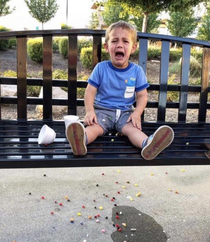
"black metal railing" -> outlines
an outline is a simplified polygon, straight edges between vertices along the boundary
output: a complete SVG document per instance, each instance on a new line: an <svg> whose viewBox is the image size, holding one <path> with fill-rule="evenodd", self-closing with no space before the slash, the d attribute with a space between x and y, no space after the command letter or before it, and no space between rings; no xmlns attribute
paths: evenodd
<svg viewBox="0 0 210 242"><path fill-rule="evenodd" d="M78 38L81 36L91 36L93 39L93 50L92 59L93 67L101 61L102 39L105 34L105 30L73 29L71 30L50 30L28 31L22 31L6 32L0 33L0 39L9 38L17 38L17 78L10 78L0 77L0 84L17 85L17 97L11 97L1 96L1 88L0 91L0 120L1 118L1 108L2 104L17 104L17 120L27 120L27 105L43 105L43 120L52 120L52 109L53 105L60 106L68 106L68 114L76 114L77 110L77 106L84 106L84 99L77 99L77 88L86 88L87 81L77 81L77 74ZM198 122L205 122L207 112L210 108L210 104L208 101L208 93L210 93L209 81L210 65L210 42L200 41L193 39L154 34L138 33L139 47L139 62L146 74L147 71L148 47L149 41L157 41L161 42L160 72L158 84L150 84L149 91L159 91L158 101L148 101L147 108L157 108L157 121L165 121L166 109L171 108L178 109L178 122L186 122L186 117L187 109L198 109ZM52 80L52 62L53 50L52 48L53 38L59 36L68 36L68 80ZM27 38L43 37L43 78L27 78ZM175 85L168 85L169 61L170 49L171 43L177 43L182 46L182 60L180 76L180 80L181 84ZM201 80L201 84L196 86L189 86L189 80L190 58L192 47L202 47L203 54ZM52 87L68 87L68 98L64 99L58 98L52 99ZM27 97L27 86L43 86L43 98L39 97ZM179 92L179 102L167 102L167 91ZM199 102L188 102L188 92L201 94Z"/></svg>

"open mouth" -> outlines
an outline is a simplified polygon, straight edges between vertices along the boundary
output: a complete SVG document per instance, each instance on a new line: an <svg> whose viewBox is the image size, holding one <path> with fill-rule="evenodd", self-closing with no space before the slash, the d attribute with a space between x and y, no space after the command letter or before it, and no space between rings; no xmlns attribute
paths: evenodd
<svg viewBox="0 0 210 242"><path fill-rule="evenodd" d="M115 55L118 60L120 60L124 57L124 53L122 52L116 52Z"/></svg>

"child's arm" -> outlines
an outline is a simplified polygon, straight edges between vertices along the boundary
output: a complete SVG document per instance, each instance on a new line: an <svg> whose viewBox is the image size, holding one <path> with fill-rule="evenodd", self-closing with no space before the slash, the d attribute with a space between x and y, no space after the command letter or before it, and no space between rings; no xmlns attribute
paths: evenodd
<svg viewBox="0 0 210 242"><path fill-rule="evenodd" d="M92 125L94 122L97 123L97 118L94 109L94 101L97 90L95 87L89 84L88 84L85 92L84 99L86 114L84 119L84 123L87 125Z"/></svg>
<svg viewBox="0 0 210 242"><path fill-rule="evenodd" d="M147 104L148 97L147 90L148 89L145 89L141 91L136 93L136 107L133 113L132 113L127 121L127 122L132 121L133 126L138 128L141 129L141 116Z"/></svg>

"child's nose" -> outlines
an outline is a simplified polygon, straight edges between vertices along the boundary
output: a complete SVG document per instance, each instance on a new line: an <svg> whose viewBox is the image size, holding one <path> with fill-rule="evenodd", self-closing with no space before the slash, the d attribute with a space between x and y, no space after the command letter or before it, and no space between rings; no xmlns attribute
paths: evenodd
<svg viewBox="0 0 210 242"><path fill-rule="evenodd" d="M122 47L122 41L120 41L117 43L117 47Z"/></svg>

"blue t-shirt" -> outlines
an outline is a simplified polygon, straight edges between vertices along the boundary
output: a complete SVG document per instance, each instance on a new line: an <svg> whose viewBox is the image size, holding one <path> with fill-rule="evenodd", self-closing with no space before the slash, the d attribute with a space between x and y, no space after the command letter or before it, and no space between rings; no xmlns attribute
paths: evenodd
<svg viewBox="0 0 210 242"><path fill-rule="evenodd" d="M131 108L135 101L135 93L141 91L145 89L149 86L144 72L140 66L136 64L129 62L128 68L120 69L117 68L112 65L111 61L105 61L98 63L95 67L88 80L88 83L98 89L95 98L95 104L108 108L113 109L127 110Z"/></svg>

